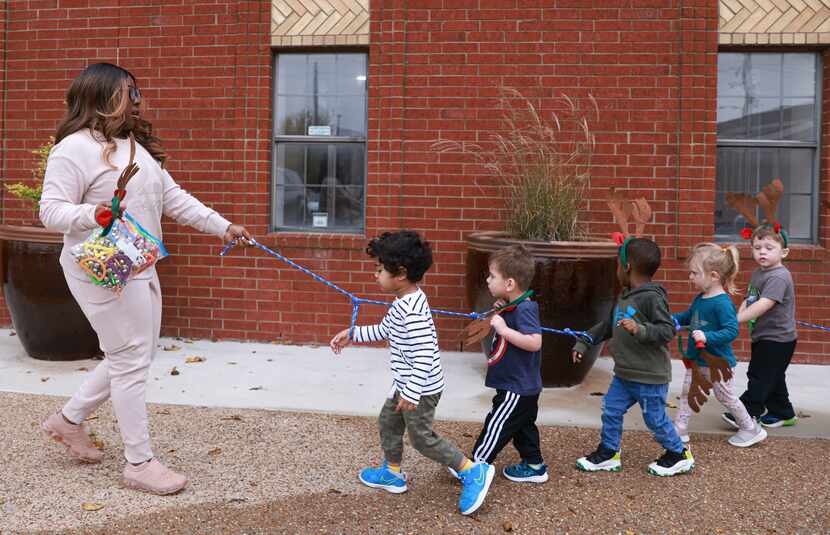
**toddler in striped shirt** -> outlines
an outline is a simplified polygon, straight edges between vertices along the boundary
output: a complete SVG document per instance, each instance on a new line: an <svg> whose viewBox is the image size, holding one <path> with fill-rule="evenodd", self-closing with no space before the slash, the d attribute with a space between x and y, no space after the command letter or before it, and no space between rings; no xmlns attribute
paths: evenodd
<svg viewBox="0 0 830 535"><path fill-rule="evenodd" d="M402 230L393 233L387 232L369 242L366 253L377 260L375 278L383 290L396 296L381 324L356 327L350 337L350 329L345 329L331 339L330 346L336 355L352 341L365 343L385 340L389 343L393 384L379 416L381 444L385 459L382 466L365 468L359 475L359 480L369 487L380 488L392 493L401 493L407 491L407 476L401 469L403 451L403 433L408 431L411 444L419 453L456 471L463 485L458 507L463 515L470 515L482 505L496 471L493 466L484 462L475 463L469 459L453 444L436 434L433 428L435 412L444 386L444 382L436 331L426 296L417 284L432 264L431 246L414 231Z"/></svg>

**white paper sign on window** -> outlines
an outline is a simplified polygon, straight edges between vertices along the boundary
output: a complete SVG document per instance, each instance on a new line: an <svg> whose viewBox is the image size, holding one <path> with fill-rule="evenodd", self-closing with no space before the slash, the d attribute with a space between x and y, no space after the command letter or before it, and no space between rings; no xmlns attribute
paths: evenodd
<svg viewBox="0 0 830 535"><path fill-rule="evenodd" d="M312 214L313 218L313 227L328 227L328 216L327 212L315 212Z"/></svg>
<svg viewBox="0 0 830 535"><path fill-rule="evenodd" d="M308 126L308 136L331 136L331 127L327 125L325 126Z"/></svg>

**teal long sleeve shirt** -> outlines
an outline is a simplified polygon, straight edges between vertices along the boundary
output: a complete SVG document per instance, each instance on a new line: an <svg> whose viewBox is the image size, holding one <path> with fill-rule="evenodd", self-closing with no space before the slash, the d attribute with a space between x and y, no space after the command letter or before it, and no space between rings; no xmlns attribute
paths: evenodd
<svg viewBox="0 0 830 535"><path fill-rule="evenodd" d="M673 315L680 325L688 328L688 343L685 356L702 366L707 366L690 333L695 330L702 330L706 337L706 345L705 350L712 355L725 358L732 368L737 364L731 345L738 335L739 329L734 305L728 295L724 293L706 299L701 293L695 298L691 306L687 311Z"/></svg>

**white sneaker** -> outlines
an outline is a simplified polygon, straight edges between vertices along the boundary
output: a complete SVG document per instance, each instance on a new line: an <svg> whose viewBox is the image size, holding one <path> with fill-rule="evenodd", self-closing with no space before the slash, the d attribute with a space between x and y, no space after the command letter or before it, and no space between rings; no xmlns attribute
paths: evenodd
<svg viewBox="0 0 830 535"><path fill-rule="evenodd" d="M741 448L749 447L766 439L768 435L765 429L756 422L754 422L754 428L750 430L740 430L734 435L728 439L729 444L738 447L743 447Z"/></svg>
<svg viewBox="0 0 830 535"><path fill-rule="evenodd" d="M690 450L687 448L680 453L671 452L667 450L658 460L650 464L648 468L648 473L657 476L665 477L672 476L689 472L694 468L694 459Z"/></svg>

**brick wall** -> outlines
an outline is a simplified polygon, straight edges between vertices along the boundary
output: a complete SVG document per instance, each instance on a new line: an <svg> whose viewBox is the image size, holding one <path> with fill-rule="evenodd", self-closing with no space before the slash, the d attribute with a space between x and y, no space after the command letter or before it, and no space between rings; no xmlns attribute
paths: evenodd
<svg viewBox="0 0 830 535"><path fill-rule="evenodd" d="M10 1L8 28L8 91L4 133L7 180L26 179L30 162L28 151L51 133L61 113L62 94L72 77L90 60L118 61L137 75L156 127L171 155L170 171L181 184L233 220L247 225L262 241L361 296L379 298L364 250L366 237L401 226L417 229L435 244L436 264L424 283L433 307L464 310L464 235L472 230L501 229L503 200L495 179L464 155L437 152L431 145L437 138L485 143L500 123L494 110L501 85L518 88L546 112L554 108L559 92L578 98L594 95L601 115L592 125L598 144L586 218L593 232L606 233L611 217L602 200L611 185L645 196L655 210L655 223L648 228L664 249L663 278L677 310L692 300L682 260L691 244L712 237L714 208L717 32L718 16L716 0L389 0L372 2L369 56L369 168L365 236L285 234L266 235L269 212L271 109L271 59L268 2L143 1L122 7L100 7L102 1ZM236 252L220 261L217 241L167 221L165 239L175 256L163 262L160 270L165 294L164 334L188 336L325 343L337 328L347 325L351 307L343 297L258 252ZM799 284L799 318L825 323L828 283L823 242L820 247L797 247L790 263ZM821 361L825 337L803 333L797 357L802 361ZM452 348L462 321L438 318L443 347ZM3 221L16 223L28 214L7 197L3 199ZM381 317L376 306L362 311L363 322ZM828 234L827 210L823 210L821 236ZM827 191L827 168L823 165L822 191ZM740 279L745 286L751 259Z"/></svg>

